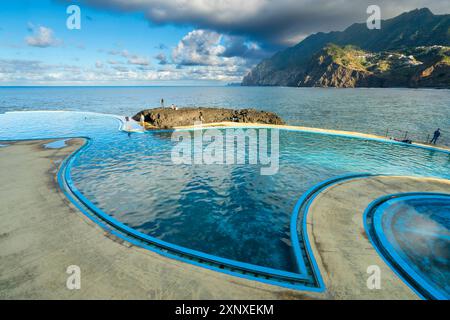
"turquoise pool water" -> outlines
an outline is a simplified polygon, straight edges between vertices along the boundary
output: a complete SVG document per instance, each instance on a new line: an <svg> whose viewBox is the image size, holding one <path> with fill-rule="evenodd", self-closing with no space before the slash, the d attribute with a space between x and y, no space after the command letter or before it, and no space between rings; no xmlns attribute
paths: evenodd
<svg viewBox="0 0 450 320"><path fill-rule="evenodd" d="M371 220L377 243L381 250L398 271L404 274L405 278L420 291L426 295L438 299L450 299L450 195L425 194L417 195L410 195L406 194L386 201L376 209Z"/></svg>
<svg viewBox="0 0 450 320"><path fill-rule="evenodd" d="M315 184L334 176L348 173L367 172L372 173L431 176L450 179L450 154L436 151L395 144L336 136L300 132L280 131L280 167L277 174L270 176L261 176L259 165L174 165L171 160L172 141L170 132L149 132L145 134L127 134L119 130L119 121L113 116L90 113L64 112L29 112L25 113L9 113L0 115L0 140L58 137L62 138L84 136L92 137L92 145L80 153L71 169L72 180L80 192L104 212L134 229L162 240L188 248L234 260L286 271L296 271L292 256L289 229L289 220L296 202L306 190Z"/></svg>
<svg viewBox="0 0 450 320"><path fill-rule="evenodd" d="M67 139L60 139L62 140L58 140L44 144L45 149L46 148L53 149L60 149L66 147L67 145L66 143Z"/></svg>

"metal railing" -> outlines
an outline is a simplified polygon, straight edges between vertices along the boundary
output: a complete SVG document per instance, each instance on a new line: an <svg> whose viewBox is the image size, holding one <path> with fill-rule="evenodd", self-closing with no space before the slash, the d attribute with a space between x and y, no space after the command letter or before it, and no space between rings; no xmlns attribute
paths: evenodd
<svg viewBox="0 0 450 320"><path fill-rule="evenodd" d="M405 130L395 129L391 128L387 128L384 135L388 138L393 138L399 140L412 140L410 141L426 144L430 144L430 142L433 137L433 132L429 133L421 132L416 132ZM440 129L441 135L438 139L436 145L450 146L450 131L447 131Z"/></svg>

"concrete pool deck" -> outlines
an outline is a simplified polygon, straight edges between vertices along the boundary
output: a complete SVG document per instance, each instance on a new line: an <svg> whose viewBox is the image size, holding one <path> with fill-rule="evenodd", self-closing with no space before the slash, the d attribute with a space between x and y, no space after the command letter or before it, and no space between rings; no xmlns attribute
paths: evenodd
<svg viewBox="0 0 450 320"><path fill-rule="evenodd" d="M0 299L414 299L418 298L389 268L379 256L368 240L362 224L362 213L371 200L385 194L408 191L423 191L450 192L450 182L446 180L397 177L375 177L346 181L329 187L316 197L310 208L308 216L308 230L312 248L327 289L324 293L296 291L228 275L167 258L148 250L133 245L109 234L77 209L62 193L56 181L56 174L63 159L76 150L84 143L83 139L67 140L68 147L60 149L45 149L43 145L57 139L36 141L8 142L8 146L0 149L0 198L2 203L0 213ZM366 267L374 264L379 265L382 271L381 290L369 290L366 285L367 276ZM66 286L66 267L77 264L81 269L81 290L68 290Z"/></svg>

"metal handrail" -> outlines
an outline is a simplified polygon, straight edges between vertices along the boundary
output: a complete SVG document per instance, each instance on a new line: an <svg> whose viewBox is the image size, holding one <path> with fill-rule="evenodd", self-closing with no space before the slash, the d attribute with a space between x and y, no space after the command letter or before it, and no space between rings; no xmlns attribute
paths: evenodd
<svg viewBox="0 0 450 320"><path fill-rule="evenodd" d="M402 140L407 140L407 139L426 144L430 144L431 139L433 134L420 132L420 133L408 131L409 130L395 129L388 127L385 132L385 137L391 137L389 136L395 137ZM450 136L450 132L440 129L443 134L439 137L438 144L445 145L450 145L448 138ZM445 141L446 143L441 143Z"/></svg>

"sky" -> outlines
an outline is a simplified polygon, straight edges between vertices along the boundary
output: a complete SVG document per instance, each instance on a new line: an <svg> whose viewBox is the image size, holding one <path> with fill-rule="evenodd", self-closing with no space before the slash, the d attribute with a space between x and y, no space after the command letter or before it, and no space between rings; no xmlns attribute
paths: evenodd
<svg viewBox="0 0 450 320"><path fill-rule="evenodd" d="M356 22L365 22L368 16L366 10L369 5L376 4L381 8L382 20L416 8L428 7L436 14L450 13L449 0L381 0L377 1L355 0L116 0L17 0L1 2L0 7L0 86L21 85L222 85L241 81L242 77L257 63L278 51L294 45L312 33L342 30ZM66 11L71 4L80 7L80 29L69 29L65 23L70 16Z"/></svg>

